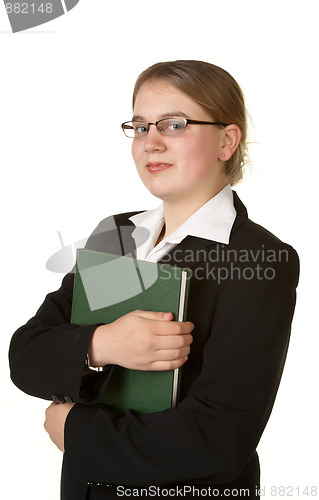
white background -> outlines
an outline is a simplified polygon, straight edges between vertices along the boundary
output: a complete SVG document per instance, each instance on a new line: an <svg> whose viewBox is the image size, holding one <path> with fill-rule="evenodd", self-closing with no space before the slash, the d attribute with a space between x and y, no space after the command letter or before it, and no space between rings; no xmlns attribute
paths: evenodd
<svg viewBox="0 0 319 500"><path fill-rule="evenodd" d="M143 210L156 207L160 202L147 192L137 176L130 154L130 143L121 132L120 124L131 117L131 91L137 75L148 66L161 60L200 59L222 66L236 78L246 95L248 109L253 120L251 155L253 166L236 190L248 209L250 217L296 248L301 258L301 274L289 353L281 385L272 415L259 445L265 498L272 498L270 487L284 485L287 498L308 498L302 492L306 486L318 485L318 331L317 210L316 191L318 176L318 9L316 1L227 1L204 0L176 2L168 1L134 1L80 0L79 4L65 16L26 32L12 34L4 7L0 3L0 116L2 309L1 358L2 498L56 500L59 496L59 478L62 455L50 441L43 428L45 402L26 395L13 386L9 378L7 351L12 333L33 315L47 292L57 288L63 275L46 270L46 261L60 246L57 230L61 232L65 245L86 237L101 219L110 214L131 210ZM289 496L288 485L294 488Z"/></svg>

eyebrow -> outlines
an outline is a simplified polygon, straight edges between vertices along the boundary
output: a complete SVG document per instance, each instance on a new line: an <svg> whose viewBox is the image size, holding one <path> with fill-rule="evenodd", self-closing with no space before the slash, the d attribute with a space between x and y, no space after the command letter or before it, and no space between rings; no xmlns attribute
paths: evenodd
<svg viewBox="0 0 319 500"><path fill-rule="evenodd" d="M172 112L161 114L158 120L171 117L180 117L189 118L189 116L181 111L170 111ZM132 119L132 121L140 121L147 122L147 121L143 116L139 115L134 115Z"/></svg>

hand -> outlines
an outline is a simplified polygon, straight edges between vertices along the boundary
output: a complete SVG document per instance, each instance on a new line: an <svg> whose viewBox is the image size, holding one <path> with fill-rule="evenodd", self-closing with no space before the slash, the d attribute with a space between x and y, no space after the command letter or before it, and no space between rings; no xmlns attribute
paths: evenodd
<svg viewBox="0 0 319 500"><path fill-rule="evenodd" d="M195 326L190 322L182 322L172 321L173 315L169 313L137 310L127 314L109 324L100 326L94 331L89 350L90 362L92 366L99 366L109 364L118 365L130 369L160 371L176 369L186 362L193 338L190 334Z"/></svg>
<svg viewBox="0 0 319 500"><path fill-rule="evenodd" d="M71 410L75 403L65 403L63 404L54 402L45 410L46 417L44 427L54 444L58 447L60 451L64 452L64 428L66 419L70 410Z"/></svg>

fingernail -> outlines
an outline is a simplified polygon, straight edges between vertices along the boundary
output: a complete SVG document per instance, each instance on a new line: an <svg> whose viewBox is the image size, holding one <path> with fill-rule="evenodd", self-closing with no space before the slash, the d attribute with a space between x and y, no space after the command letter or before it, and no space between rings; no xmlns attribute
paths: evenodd
<svg viewBox="0 0 319 500"><path fill-rule="evenodd" d="M171 314L173 313L167 312L169 313L164 313L164 319L171 319Z"/></svg>

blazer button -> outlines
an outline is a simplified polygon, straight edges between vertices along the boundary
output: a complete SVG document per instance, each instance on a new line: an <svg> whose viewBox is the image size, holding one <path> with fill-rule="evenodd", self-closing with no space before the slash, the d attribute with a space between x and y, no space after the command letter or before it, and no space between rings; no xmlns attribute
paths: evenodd
<svg viewBox="0 0 319 500"><path fill-rule="evenodd" d="M55 395L52 395L51 398L54 402L60 402L60 400L59 396Z"/></svg>

